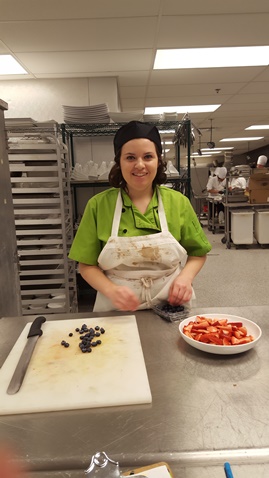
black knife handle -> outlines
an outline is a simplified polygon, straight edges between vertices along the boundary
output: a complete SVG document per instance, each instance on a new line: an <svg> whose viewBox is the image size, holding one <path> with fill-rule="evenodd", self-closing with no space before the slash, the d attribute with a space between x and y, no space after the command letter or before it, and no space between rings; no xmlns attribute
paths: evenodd
<svg viewBox="0 0 269 478"><path fill-rule="evenodd" d="M42 324L46 321L46 318L42 316L38 316L33 322L30 328L27 338L35 336L40 336L44 333L43 332L41 328Z"/></svg>

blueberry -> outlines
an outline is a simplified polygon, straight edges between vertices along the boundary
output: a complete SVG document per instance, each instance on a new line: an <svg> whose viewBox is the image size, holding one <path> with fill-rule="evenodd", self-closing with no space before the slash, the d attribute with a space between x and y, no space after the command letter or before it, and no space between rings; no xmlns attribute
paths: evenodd
<svg viewBox="0 0 269 478"><path fill-rule="evenodd" d="M73 335L73 333L69 333L69 337L72 337Z"/></svg>
<svg viewBox="0 0 269 478"><path fill-rule="evenodd" d="M97 343L99 345L103 342L101 340L97 340L96 344Z"/></svg>
<svg viewBox="0 0 269 478"><path fill-rule="evenodd" d="M63 339L61 342L61 345L65 345L66 343L65 339L64 341Z"/></svg>
<svg viewBox="0 0 269 478"><path fill-rule="evenodd" d="M68 348L70 344L66 342L64 345L65 348Z"/></svg>
<svg viewBox="0 0 269 478"><path fill-rule="evenodd" d="M100 328L99 326L96 326L95 329L96 330L98 331Z"/></svg>
<svg viewBox="0 0 269 478"><path fill-rule="evenodd" d="M96 332L95 335L97 337L99 337L101 335L100 332Z"/></svg>
<svg viewBox="0 0 269 478"><path fill-rule="evenodd" d="M101 334L104 334L105 333L105 329L101 327L100 330Z"/></svg>

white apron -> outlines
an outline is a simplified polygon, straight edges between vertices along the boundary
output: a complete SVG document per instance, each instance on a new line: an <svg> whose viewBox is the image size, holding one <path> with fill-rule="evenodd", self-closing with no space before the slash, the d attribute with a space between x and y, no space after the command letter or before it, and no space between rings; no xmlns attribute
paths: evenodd
<svg viewBox="0 0 269 478"><path fill-rule="evenodd" d="M121 192L119 191L114 214L111 235L107 243L101 252L98 258L98 264L108 278L116 284L127 286L132 289L139 299L140 303L139 309L147 309L168 299L170 286L184 266L187 259L187 252L178 242L169 231L160 192L158 190L158 210L161 228L161 232L149 235L130 237L119 237L118 232L123 205L122 202ZM115 310L115 307L110 300L98 291L94 307L94 312L101 312Z"/></svg>

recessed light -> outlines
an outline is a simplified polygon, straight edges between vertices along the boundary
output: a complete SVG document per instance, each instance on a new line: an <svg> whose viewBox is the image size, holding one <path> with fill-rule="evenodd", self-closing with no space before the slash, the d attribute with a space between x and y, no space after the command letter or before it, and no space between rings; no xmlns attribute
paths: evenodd
<svg viewBox="0 0 269 478"><path fill-rule="evenodd" d="M215 150L215 152L217 151L219 152L225 150L230 150L235 148L233 147L216 147L213 152L210 148L203 148L200 150L205 151L210 151L212 154Z"/></svg>
<svg viewBox="0 0 269 478"><path fill-rule="evenodd" d="M17 62L13 56L9 55L0 55L0 75L9 75L28 74L26 70Z"/></svg>
<svg viewBox="0 0 269 478"><path fill-rule="evenodd" d="M209 68L232 67L257 66L268 65L269 46L264 46L233 47L207 48L197 48L175 49L165 49L157 50L154 65L154 69L180 69Z"/></svg>
<svg viewBox="0 0 269 478"><path fill-rule="evenodd" d="M160 114L172 112L185 114L183 113L194 113L213 112L217 110L221 105L222 104L215 104L213 105L199 105L177 106L169 106L161 107L163 106L153 107L146 107L145 110L145 114Z"/></svg>
<svg viewBox="0 0 269 478"><path fill-rule="evenodd" d="M265 130L269 129L269 125L254 125L250 126L244 129L247 130Z"/></svg>
<svg viewBox="0 0 269 478"><path fill-rule="evenodd" d="M222 142L229 142L246 141L251 141L260 140L264 138L262 137L241 137L237 138L224 138L219 141Z"/></svg>
<svg viewBox="0 0 269 478"><path fill-rule="evenodd" d="M204 158L207 157L211 157L211 154L205 154L199 155L198 153L194 153L189 157L192 158L198 159L196 158L199 157ZM188 156L184 156L187 158L188 158Z"/></svg>

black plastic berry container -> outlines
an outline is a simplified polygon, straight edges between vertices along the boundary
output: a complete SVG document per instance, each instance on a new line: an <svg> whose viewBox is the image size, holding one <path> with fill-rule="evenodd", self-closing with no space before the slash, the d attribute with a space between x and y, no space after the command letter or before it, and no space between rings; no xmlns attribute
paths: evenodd
<svg viewBox="0 0 269 478"><path fill-rule="evenodd" d="M174 307L167 303L162 303L164 304L154 305L152 306L152 310L158 315L162 318L170 322L179 321L184 319L188 317L190 312L190 306L186 305L182 306L176 306Z"/></svg>

